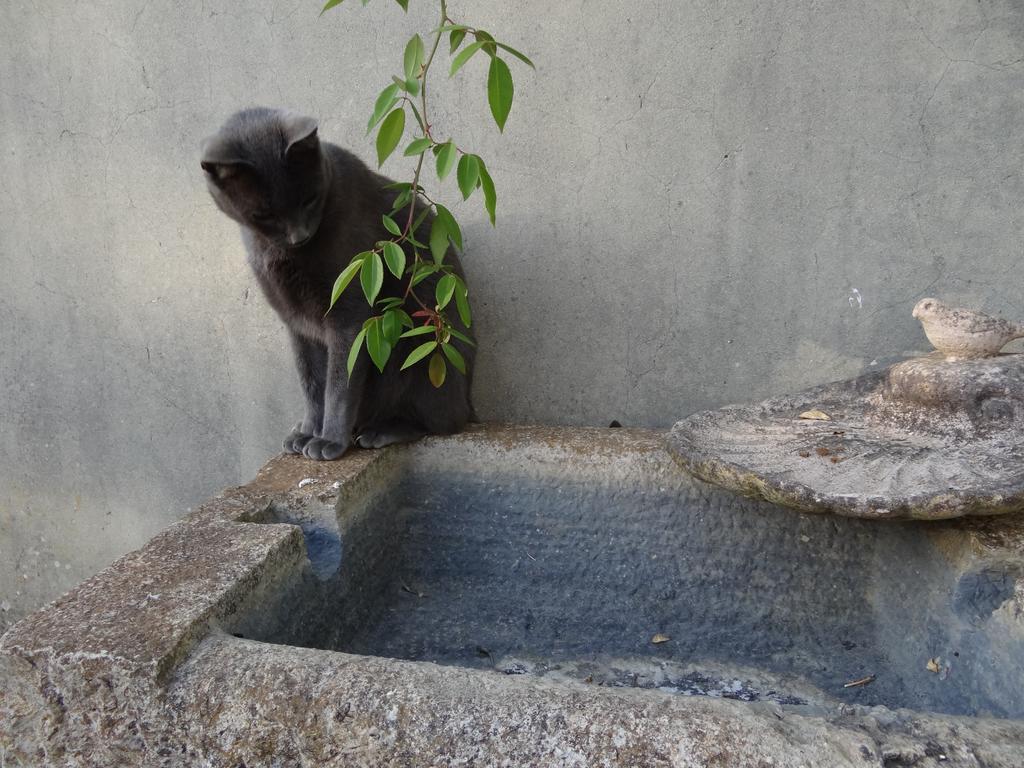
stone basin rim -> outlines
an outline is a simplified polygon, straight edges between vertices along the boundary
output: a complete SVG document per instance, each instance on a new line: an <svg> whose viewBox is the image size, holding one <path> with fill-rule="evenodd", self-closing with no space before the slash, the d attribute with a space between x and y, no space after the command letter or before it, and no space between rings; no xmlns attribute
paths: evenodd
<svg viewBox="0 0 1024 768"><path fill-rule="evenodd" d="M599 740L619 729L630 750L664 749L676 756L666 765L703 765L725 747L741 766L770 758L822 765L882 765L883 745L902 738L911 748L929 738L956 748L998 750L990 765L1013 765L998 756L1024 742L1024 721L937 715L909 710L847 710L793 715L783 708L717 699L680 698L654 692L594 689L575 684L516 678L413 662L264 644L225 636L219 628L279 569L302 566L306 548L297 525L255 523L274 502L326 504L408 458L438 447L510 460L527 455L555 473L569 457L614 474L619 456L657 469L668 483L681 476L664 445L664 433L648 430L484 426L453 437L432 439L410 447L352 454L330 465L282 456L265 465L253 483L226 491L124 558L14 627L0 639L0 675L14 682L0 689L0 732L67 750L91 749L98 765L124 765L114 745L119 739L139 750L153 748L148 765L178 765L159 756L156 749L173 747L188 755L222 754L225 767L243 749L260 749L241 704L301 721L310 711L335 712L367 749L381 749L381 765L401 754L372 746L370 732L386 733L405 754L465 757L464 722L480 728L488 754L526 762L551 759L554 751L577 747L595 756L612 747ZM523 729L502 727L501 722L517 723L524 712L539 722L561 722L565 732L550 732L544 744ZM225 742L202 741L189 724L216 716L223 706ZM394 690L425 718L426 730L400 711L397 731L385 693ZM103 735L77 727L106 705L122 715ZM59 698L64 725L54 733L52 719L34 720L38 713L56 712ZM295 679L318 691L310 704L292 684ZM19 747L0 734L0 745L12 756ZM485 737L488 723L498 723L502 738ZM569 712L585 719L585 728L564 720ZM240 703L224 699L224 690L246 695ZM309 668L292 666L292 656L308 661ZM168 601L172 595L189 596L188 601ZM330 739L323 725L316 738Z"/></svg>

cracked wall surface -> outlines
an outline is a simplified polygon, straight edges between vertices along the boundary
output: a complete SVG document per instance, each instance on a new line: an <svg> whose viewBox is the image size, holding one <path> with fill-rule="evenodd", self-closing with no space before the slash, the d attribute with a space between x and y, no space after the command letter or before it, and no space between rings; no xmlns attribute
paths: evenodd
<svg viewBox="0 0 1024 768"><path fill-rule="evenodd" d="M476 198L455 208L464 226L481 346L474 396L482 418L550 423L664 426L695 410L763 397L853 375L927 344L909 309L928 293L1024 319L1018 284L1023 224L1020 125L1024 123L1024 6L1011 0L836 3L757 0L623 4L526 0L515 7L469 0L452 3L452 14L491 30L536 59L538 72L515 66L516 102L503 137L487 115L482 59L436 88L435 127L486 158L498 188L498 228L491 229ZM61 6L18 0L0 5L0 616L0 628L139 544L215 490L250 477L298 416L299 397L284 334L247 273L236 228L213 208L198 170L197 147L230 111L250 103L289 106L320 117L322 135L373 159L363 126L375 96L398 64L407 35L432 26L431 2L416 2L406 17L394 3L348 4L318 19L319 1L109 0ZM385 167L392 176L410 171L400 159Z"/></svg>

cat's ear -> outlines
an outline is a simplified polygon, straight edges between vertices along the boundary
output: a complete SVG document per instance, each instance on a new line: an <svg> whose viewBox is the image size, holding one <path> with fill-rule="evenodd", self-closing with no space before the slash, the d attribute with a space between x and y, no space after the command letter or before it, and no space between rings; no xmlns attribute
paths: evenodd
<svg viewBox="0 0 1024 768"><path fill-rule="evenodd" d="M219 134L207 138L203 143L201 157L201 166L210 178L218 182L225 180L237 174L247 163L235 150L234 143Z"/></svg>
<svg viewBox="0 0 1024 768"><path fill-rule="evenodd" d="M319 149L319 140L317 134L318 122L313 118L292 113L287 113L282 119L283 130L287 143L285 154L287 158L297 158Z"/></svg>

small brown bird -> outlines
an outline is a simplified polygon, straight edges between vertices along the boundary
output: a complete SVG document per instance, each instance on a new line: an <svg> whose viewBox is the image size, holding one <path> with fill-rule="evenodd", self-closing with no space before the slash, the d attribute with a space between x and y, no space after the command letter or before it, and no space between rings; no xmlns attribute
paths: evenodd
<svg viewBox="0 0 1024 768"><path fill-rule="evenodd" d="M994 356L1010 341L1024 337L1024 326L968 309L951 307L934 298L923 298L913 308L913 317L921 322L926 336L935 348L946 356L947 360L979 358Z"/></svg>

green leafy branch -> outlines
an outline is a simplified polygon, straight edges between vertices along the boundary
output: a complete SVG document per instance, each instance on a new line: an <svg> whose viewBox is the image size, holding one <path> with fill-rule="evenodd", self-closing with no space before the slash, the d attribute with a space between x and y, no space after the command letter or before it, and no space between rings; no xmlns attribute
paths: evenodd
<svg viewBox="0 0 1024 768"><path fill-rule="evenodd" d="M480 188L485 209L492 226L496 223L496 189L483 158L458 146L450 137L442 139L434 135L428 115L427 79L443 36L448 35L451 78L479 51L490 57L487 81L488 104L499 131L504 130L513 102L514 86L510 68L499 52L505 52L533 68L530 58L480 29L457 23L447 14L447 0L440 0L440 24L433 30L429 53L419 33L412 36L404 48L402 72L379 93L367 126L367 134L377 128L376 147L379 167L395 152L407 130L407 111L412 114L414 139L404 148L403 156L417 159L411 182L399 182L389 186L397 192L391 211L383 216L382 225L393 238L376 242L374 249L358 253L335 280L329 310L358 274L366 301L380 312L366 320L348 355L349 377L364 345L373 364L382 372L400 338L434 335L411 351L401 366L402 371L429 357L428 376L435 388L444 385L448 363L465 375L465 359L451 343L453 338L472 345L474 341L454 328L447 312L453 303L462 325L469 329L472 319L467 286L445 260L450 244L461 251L463 245L461 228L449 209L429 197L419 182L428 152L433 155L438 178L441 182L453 172L464 201ZM404 295L380 298L386 269L405 283ZM432 302L419 296L415 288L426 278L439 274ZM426 244L415 237L430 214L434 214ZM410 315L403 308L410 297L421 308ZM328 0L320 14L340 4L345 0ZM395 0L407 12L409 0ZM413 258L407 259L407 249L411 249Z"/></svg>

